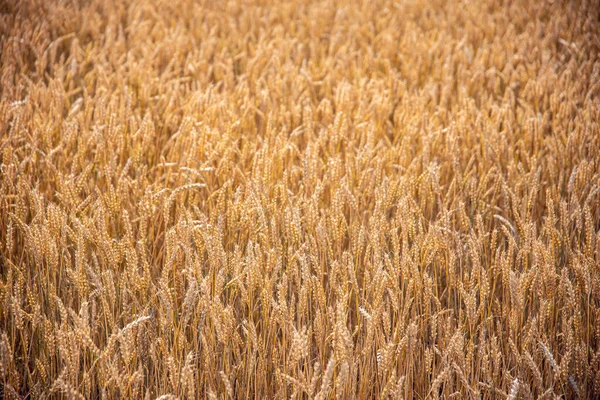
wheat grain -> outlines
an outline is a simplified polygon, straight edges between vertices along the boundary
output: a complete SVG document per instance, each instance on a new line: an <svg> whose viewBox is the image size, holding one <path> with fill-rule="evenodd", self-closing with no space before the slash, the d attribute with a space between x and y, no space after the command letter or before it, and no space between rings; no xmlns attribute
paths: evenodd
<svg viewBox="0 0 600 400"><path fill-rule="evenodd" d="M0 4L0 397L171 398L386 398L492 398L597 397L600 393L600 206L600 84L599 0L579 2L373 0L123 1L52 2L6 0Z"/></svg>

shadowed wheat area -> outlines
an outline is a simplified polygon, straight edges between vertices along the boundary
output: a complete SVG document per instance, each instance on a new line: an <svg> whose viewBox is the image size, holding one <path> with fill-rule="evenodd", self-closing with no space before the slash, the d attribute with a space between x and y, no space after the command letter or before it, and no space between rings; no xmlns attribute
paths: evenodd
<svg viewBox="0 0 600 400"><path fill-rule="evenodd" d="M3 0L0 11L0 398L170 399L388 399L552 399L599 398L600 387L600 1L456 0L413 0L231 1Z"/></svg>

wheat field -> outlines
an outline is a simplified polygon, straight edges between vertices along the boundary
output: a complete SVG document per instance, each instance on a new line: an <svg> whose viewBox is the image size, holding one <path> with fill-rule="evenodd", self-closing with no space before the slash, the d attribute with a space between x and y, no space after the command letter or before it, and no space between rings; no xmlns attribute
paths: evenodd
<svg viewBox="0 0 600 400"><path fill-rule="evenodd" d="M167 0L0 0L0 399L138 399L585 399L600 398L600 1L458 0L282 0L213 1Z"/></svg>

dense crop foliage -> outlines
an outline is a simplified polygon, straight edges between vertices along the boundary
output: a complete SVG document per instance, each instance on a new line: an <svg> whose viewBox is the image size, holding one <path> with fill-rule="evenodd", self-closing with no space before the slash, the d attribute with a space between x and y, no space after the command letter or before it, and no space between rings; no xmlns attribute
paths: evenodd
<svg viewBox="0 0 600 400"><path fill-rule="evenodd" d="M0 0L0 398L57 398L343 398L598 398L600 394L600 5L599 1L459 0L406 0L238 1Z"/></svg>

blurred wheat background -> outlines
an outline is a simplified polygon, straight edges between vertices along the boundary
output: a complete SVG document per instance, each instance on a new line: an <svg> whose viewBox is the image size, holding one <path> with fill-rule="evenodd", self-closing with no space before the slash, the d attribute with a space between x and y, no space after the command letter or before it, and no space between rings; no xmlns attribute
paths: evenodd
<svg viewBox="0 0 600 400"><path fill-rule="evenodd" d="M409 0L233 1L1 0L0 15L0 398L172 399L219 398L360 399L517 399L600 398L600 1L461 0Z"/></svg>

